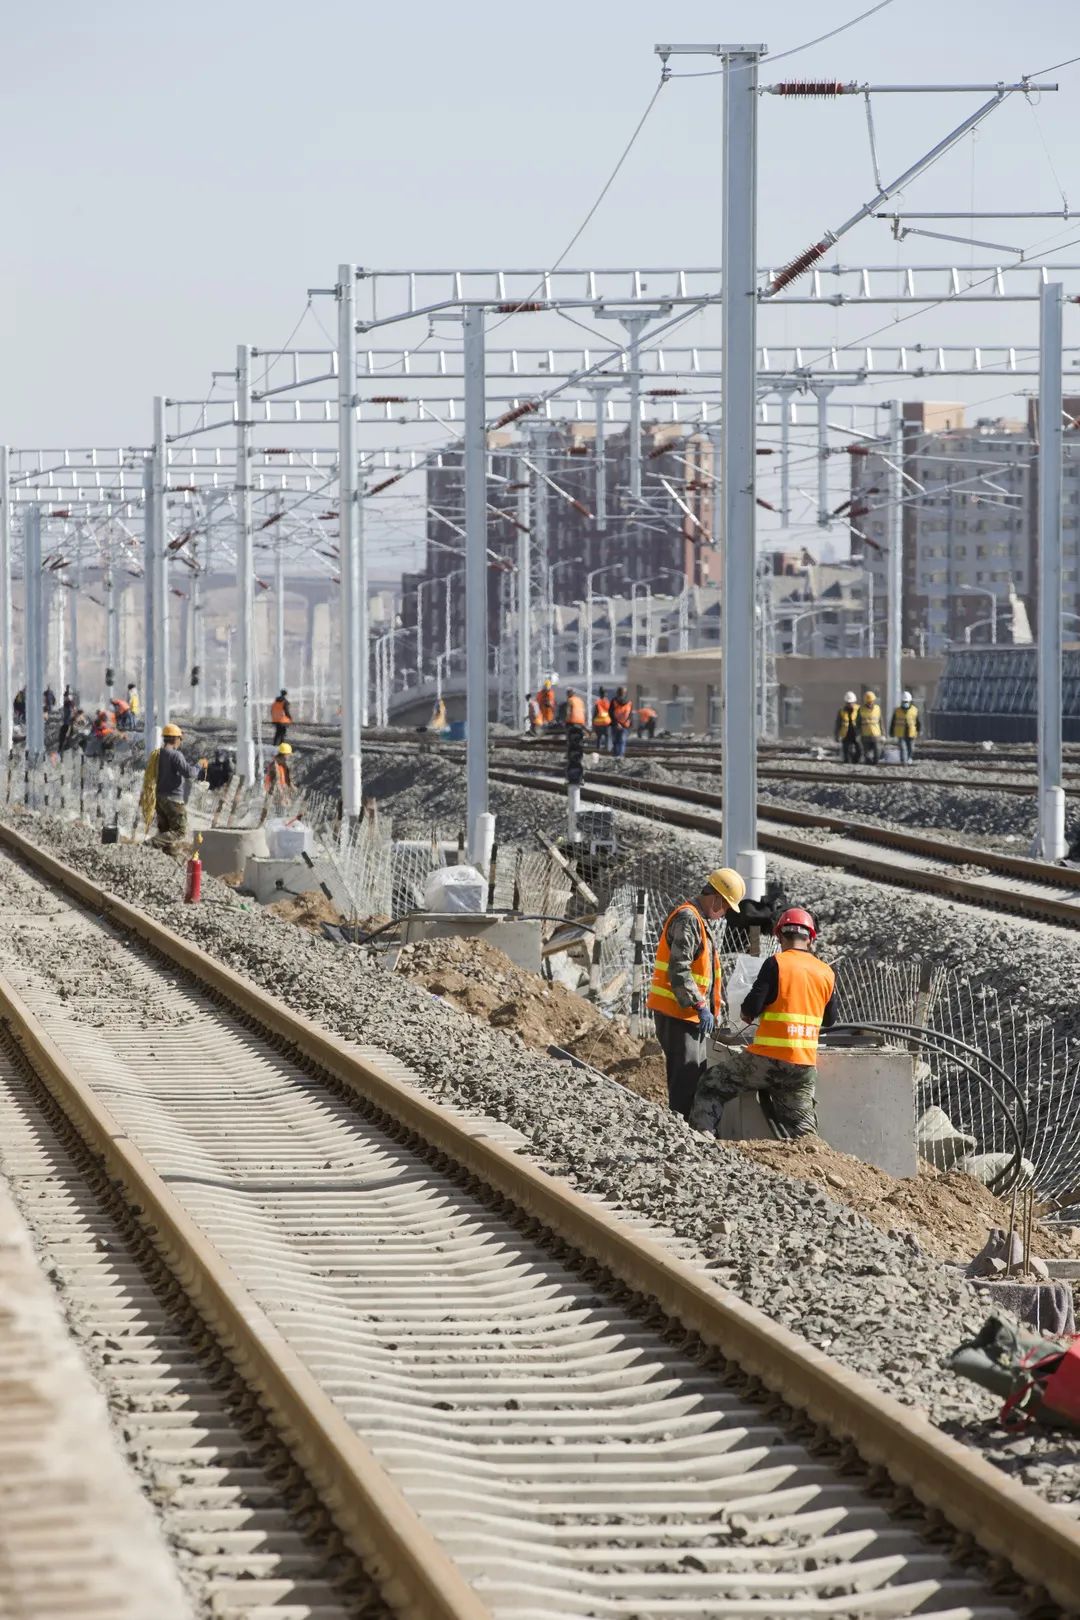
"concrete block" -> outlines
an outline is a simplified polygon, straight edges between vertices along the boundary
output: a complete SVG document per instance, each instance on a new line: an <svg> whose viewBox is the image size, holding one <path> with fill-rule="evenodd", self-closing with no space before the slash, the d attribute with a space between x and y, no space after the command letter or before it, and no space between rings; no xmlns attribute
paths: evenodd
<svg viewBox="0 0 1080 1620"><path fill-rule="evenodd" d="M325 863L317 861L310 868L304 860L277 859L252 855L245 862L243 872L243 888L262 904L318 889L322 881L334 892L334 886L331 880L335 875Z"/></svg>
<svg viewBox="0 0 1080 1620"><path fill-rule="evenodd" d="M480 939L500 950L518 966L530 972L539 973L541 966L541 935L539 922L462 914L443 918L420 917L411 919L405 926L404 943L411 943L421 939L447 938Z"/></svg>
<svg viewBox="0 0 1080 1620"><path fill-rule="evenodd" d="M914 1061L911 1053L878 1047L821 1049L818 1064L817 1107L819 1133L831 1146L897 1177L914 1177L918 1171L914 1119ZM731 1141L772 1136L755 1094L743 1094L726 1107L720 1136Z"/></svg>
<svg viewBox="0 0 1080 1620"><path fill-rule="evenodd" d="M248 856L268 856L268 849L263 829L259 827L236 829L209 828L203 831L200 853L205 870L209 875L222 876L243 872Z"/></svg>

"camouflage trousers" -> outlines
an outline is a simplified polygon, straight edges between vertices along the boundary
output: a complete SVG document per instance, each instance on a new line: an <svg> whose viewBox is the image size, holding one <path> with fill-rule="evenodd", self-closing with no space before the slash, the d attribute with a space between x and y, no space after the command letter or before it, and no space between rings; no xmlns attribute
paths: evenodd
<svg viewBox="0 0 1080 1620"><path fill-rule="evenodd" d="M716 1054L718 1060L709 1067L698 1084L688 1120L693 1128L718 1134L725 1105L741 1092L752 1091L760 1093L765 1110L785 1133L795 1137L814 1133L817 1129L815 1099L816 1067L796 1065L754 1055L743 1049L722 1049Z"/></svg>
<svg viewBox="0 0 1080 1620"><path fill-rule="evenodd" d="M183 802L169 799L157 800L156 811L157 830L150 843L170 854L175 855L186 838L188 830L187 819L187 807Z"/></svg>

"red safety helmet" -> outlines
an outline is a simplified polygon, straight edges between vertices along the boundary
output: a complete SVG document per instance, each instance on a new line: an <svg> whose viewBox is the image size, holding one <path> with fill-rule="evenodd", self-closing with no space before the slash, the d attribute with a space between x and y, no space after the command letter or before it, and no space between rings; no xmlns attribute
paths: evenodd
<svg viewBox="0 0 1080 1620"><path fill-rule="evenodd" d="M812 943L817 937L817 929L813 918L809 912L801 908L796 907L785 910L779 917L774 927L774 933L778 934L788 931L795 931L804 932Z"/></svg>

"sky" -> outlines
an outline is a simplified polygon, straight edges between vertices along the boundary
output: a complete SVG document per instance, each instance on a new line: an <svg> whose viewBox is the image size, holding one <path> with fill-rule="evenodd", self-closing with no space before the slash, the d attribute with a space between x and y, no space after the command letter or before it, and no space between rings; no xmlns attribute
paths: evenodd
<svg viewBox="0 0 1080 1620"><path fill-rule="evenodd" d="M8 214L0 263L0 437L17 446L147 443L154 394L202 398L212 370L233 366L237 341L281 345L304 314L308 288L331 285L341 260L368 266L547 265L558 259L609 175L657 85L656 41L763 42L777 55L855 16L872 1L737 3L551 0L543 7L413 0L394 6L363 0L191 0L169 7L156 0L59 1L10 9L5 26L6 82L0 120ZM790 57L774 74L884 83L1008 81L1080 53L1080 23L1063 0L896 0L835 39ZM577 265L719 264L721 85L718 77L673 78L662 90L631 153L568 261ZM782 264L870 198L874 187L862 100L792 101L763 96L760 106L759 260ZM1080 203L1075 64L1056 74L1062 89L1033 105L1016 96L904 195L907 208L1053 209ZM873 102L882 173L899 173L978 104L972 95L882 96ZM1037 313L1031 305L932 312L897 329L907 341L1033 342ZM904 312L879 308L857 312L777 310L761 335L778 343L857 338ZM943 226L1012 245L1079 240L1056 261L1080 265L1080 218ZM901 252L884 222L868 221L834 255L847 263L895 264ZM891 386L883 392L988 401L987 413L1015 407L1008 384L989 378L947 387ZM1000 252L908 239L903 259L966 263L1007 258ZM296 339L326 346L316 315L332 330L333 305L316 300ZM675 74L715 67L705 57L672 59ZM1066 342L1080 343L1080 309L1067 319Z"/></svg>

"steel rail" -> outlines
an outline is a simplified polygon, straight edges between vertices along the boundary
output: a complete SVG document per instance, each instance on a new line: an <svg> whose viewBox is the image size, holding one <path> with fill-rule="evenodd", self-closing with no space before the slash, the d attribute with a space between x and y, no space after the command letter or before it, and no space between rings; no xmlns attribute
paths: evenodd
<svg viewBox="0 0 1080 1620"><path fill-rule="evenodd" d="M1010 911L1067 927L1080 927L1080 892L1075 902L1050 894L993 890L956 872L940 872L880 859L871 852L852 851L759 827L758 842L763 849L804 862L834 867L899 886L913 888L984 907ZM759 803L759 820L834 832L862 842L945 862L952 866L973 865L1006 877L1080 891L1080 869L1055 865L874 825L851 818ZM679 784L657 784L637 780L619 789L584 784L581 797L631 814L648 815L650 798L661 801L658 811L668 823L717 838L722 807L720 796ZM496 766L491 771L491 781L554 793L564 793L564 784L558 780ZM680 806L680 802L710 808L711 816ZM634 803L635 794L647 802Z"/></svg>
<svg viewBox="0 0 1080 1620"><path fill-rule="evenodd" d="M717 1288L695 1269L517 1154L430 1102L331 1033L274 1000L248 980L46 852L11 827L0 826L0 843L61 889L136 938L387 1116L612 1275L856 1451L991 1555L1068 1608L1080 1602L1080 1526L897 1402L761 1313ZM372 1459L371 1454L152 1169L10 989L2 988L2 1013L28 1059L126 1190L177 1275L229 1348L257 1377L295 1451L351 1545L373 1560L391 1601L408 1613L482 1620L489 1612Z"/></svg>

